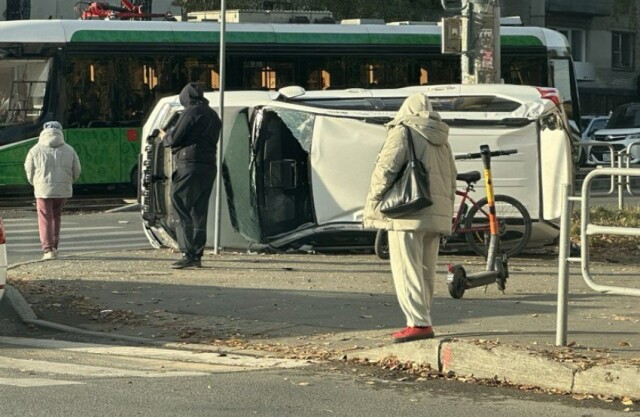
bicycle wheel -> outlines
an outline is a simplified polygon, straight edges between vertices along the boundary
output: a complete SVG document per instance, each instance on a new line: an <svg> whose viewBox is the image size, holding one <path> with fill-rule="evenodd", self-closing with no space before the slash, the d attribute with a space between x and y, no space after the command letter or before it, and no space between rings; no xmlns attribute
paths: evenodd
<svg viewBox="0 0 640 417"><path fill-rule="evenodd" d="M376 255L381 259L385 260L389 259L388 234L386 230L378 230L377 234L376 234L374 250Z"/></svg>
<svg viewBox="0 0 640 417"><path fill-rule="evenodd" d="M527 245L532 232L532 224L530 216L524 205L514 198L506 195L495 195L495 201L496 215L498 220L500 245L501 251L505 253L508 258L518 255ZM465 232L466 239L472 250L482 256L486 257L490 237L487 199L483 198L469 208L464 223L464 228L469 229L473 227L486 227L485 231Z"/></svg>

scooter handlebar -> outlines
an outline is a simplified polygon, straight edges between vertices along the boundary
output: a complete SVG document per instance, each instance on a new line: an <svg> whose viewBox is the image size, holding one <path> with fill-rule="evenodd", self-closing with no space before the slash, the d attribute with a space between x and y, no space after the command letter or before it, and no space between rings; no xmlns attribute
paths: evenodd
<svg viewBox="0 0 640 417"><path fill-rule="evenodd" d="M472 153L457 155L453 156L455 160L478 159L482 158L482 152ZM489 155L493 157L498 156L508 155L517 153L519 151L516 149L511 149L507 150L490 151Z"/></svg>

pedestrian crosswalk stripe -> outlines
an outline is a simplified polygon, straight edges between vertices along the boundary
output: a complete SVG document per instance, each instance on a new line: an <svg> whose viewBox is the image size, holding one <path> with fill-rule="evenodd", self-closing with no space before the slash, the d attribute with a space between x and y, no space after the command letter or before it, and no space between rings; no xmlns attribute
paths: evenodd
<svg viewBox="0 0 640 417"><path fill-rule="evenodd" d="M49 379L35 378L0 378L0 385L14 386L19 387L26 387L24 388L33 387L54 386L59 385L83 385L83 382L60 380Z"/></svg>
<svg viewBox="0 0 640 417"><path fill-rule="evenodd" d="M309 361L275 358L257 358L249 356L226 353L222 355L212 352L196 352L170 349L147 347L115 346L51 340L7 337L0 337L0 344L24 346L37 348L54 349L79 353L134 357L159 360L180 361L184 362L239 367L264 368L295 368L309 365Z"/></svg>
<svg viewBox="0 0 640 417"><path fill-rule="evenodd" d="M19 359L7 357L0 357L0 369L18 369L24 372L35 372L47 374L55 374L72 375L85 377L104 378L108 377L112 378L119 377L142 377L146 378L169 377L202 376L211 374L208 372L182 371L155 371L147 370L141 371L126 369L86 365L80 365L54 362L50 361L30 360Z"/></svg>

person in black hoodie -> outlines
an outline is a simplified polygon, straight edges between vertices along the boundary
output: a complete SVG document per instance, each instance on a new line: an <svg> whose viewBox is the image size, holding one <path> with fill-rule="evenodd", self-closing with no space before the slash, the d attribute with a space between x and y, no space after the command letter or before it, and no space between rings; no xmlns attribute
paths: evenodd
<svg viewBox="0 0 640 417"><path fill-rule="evenodd" d="M173 163L171 200L176 217L174 223L177 243L182 254L182 258L170 266L175 269L201 267L201 259L206 243L208 204L216 174L216 151L221 125L220 117L208 104L208 100L204 97L202 88L196 82L191 82L182 89L179 99L184 109L175 126L167 132L161 131L160 134L163 139L163 146L171 148Z"/></svg>

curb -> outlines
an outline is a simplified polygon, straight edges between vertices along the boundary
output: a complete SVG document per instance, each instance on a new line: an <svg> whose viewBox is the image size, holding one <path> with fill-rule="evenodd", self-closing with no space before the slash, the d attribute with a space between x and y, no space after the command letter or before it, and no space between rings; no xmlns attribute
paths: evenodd
<svg viewBox="0 0 640 417"><path fill-rule="evenodd" d="M135 203L128 204L123 206L108 210L105 211L105 213L132 212L141 210L139 203L135 202Z"/></svg>
<svg viewBox="0 0 640 417"><path fill-rule="evenodd" d="M515 385L527 385L569 393L599 395L640 400L640 366L616 364L597 365L584 369L575 364L571 365L548 358L532 351L501 345L495 345L444 338L389 345L360 352L352 357L374 361L379 361L385 358L394 357L401 361L427 365L432 369L444 374L451 373L461 376L470 376L487 379L492 379ZM6 285L5 293L10 305L24 323L65 332L145 344L175 348L178 344L167 341L91 331L42 320L40 320L20 292L11 285Z"/></svg>
<svg viewBox="0 0 640 417"><path fill-rule="evenodd" d="M394 357L401 361L427 365L431 368L445 374L452 372L457 375L496 380L511 384L532 386L575 394L586 394L619 397L640 400L640 367L631 365L597 365L583 370L579 365L560 362L547 358L532 351L517 349L501 345L488 345L448 339L432 339L373 349L357 353L356 358L378 361L390 357Z"/></svg>
<svg viewBox="0 0 640 417"><path fill-rule="evenodd" d="M24 298L20 292L11 285L5 286L5 295L11 307L19 317L22 322L42 327L69 333L79 334L96 337L108 338L114 340L119 340L137 343L161 346L170 342L153 339L150 339L110 333L97 332L60 324L44 320L39 319L28 303Z"/></svg>

